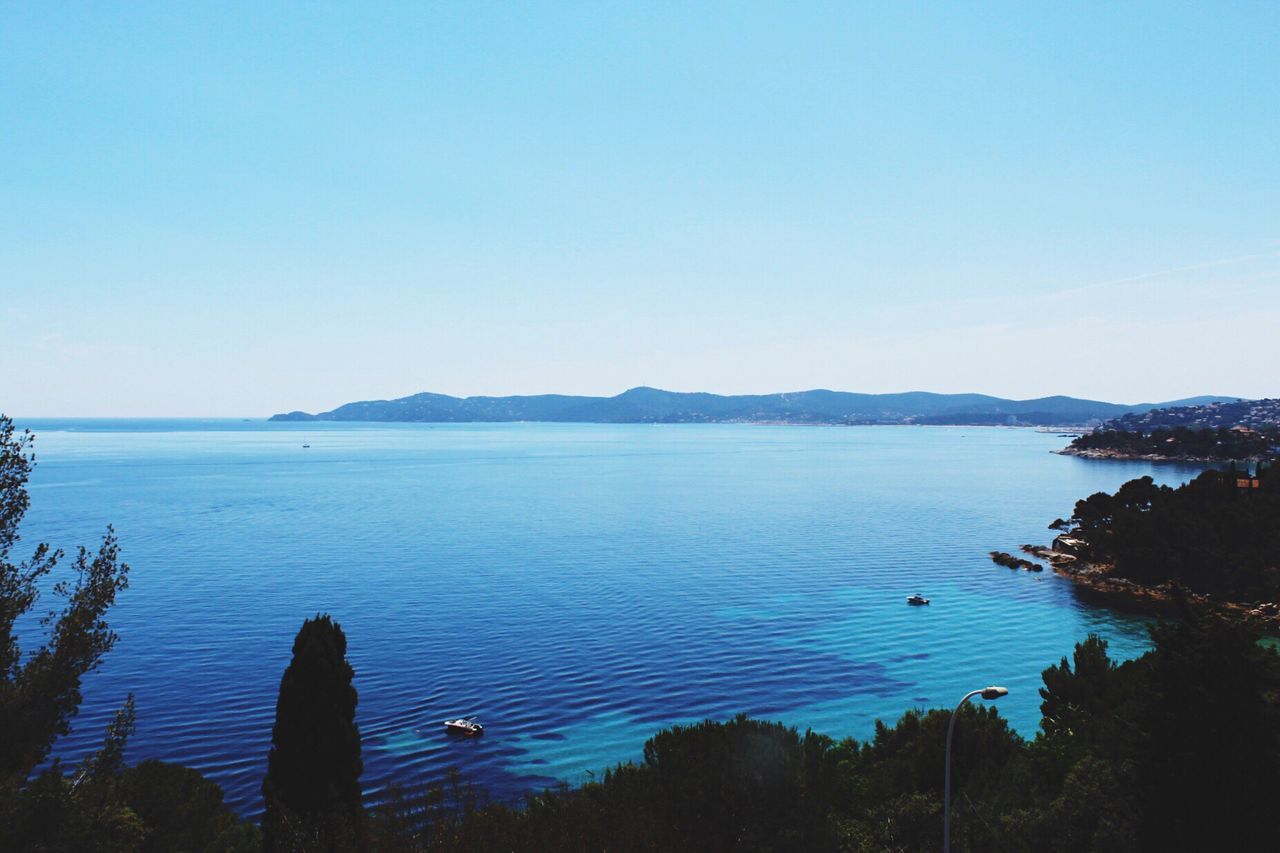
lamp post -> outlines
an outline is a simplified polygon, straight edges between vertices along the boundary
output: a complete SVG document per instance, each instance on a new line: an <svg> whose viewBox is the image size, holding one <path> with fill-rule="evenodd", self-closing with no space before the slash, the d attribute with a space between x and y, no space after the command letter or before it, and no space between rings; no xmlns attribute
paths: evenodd
<svg viewBox="0 0 1280 853"><path fill-rule="evenodd" d="M957 705L951 716L948 728L946 743L944 780L944 853L950 853L950 809L949 805L951 765L951 746L956 717L960 709L971 697L978 696L987 700L996 700L1008 694L1008 688L997 686L990 686L982 689L971 691L963 697Z"/></svg>

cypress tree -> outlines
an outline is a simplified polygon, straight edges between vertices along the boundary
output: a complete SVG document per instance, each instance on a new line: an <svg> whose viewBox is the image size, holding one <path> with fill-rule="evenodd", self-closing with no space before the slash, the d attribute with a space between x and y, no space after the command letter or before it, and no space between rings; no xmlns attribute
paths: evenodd
<svg viewBox="0 0 1280 853"><path fill-rule="evenodd" d="M305 620L294 642L292 659L281 680L267 774L262 787L264 798L263 838L265 851L346 851L360 847L362 812L359 779L362 769L359 732L355 720L357 693L352 684L354 671L346 659L346 638L339 625L327 615Z"/></svg>

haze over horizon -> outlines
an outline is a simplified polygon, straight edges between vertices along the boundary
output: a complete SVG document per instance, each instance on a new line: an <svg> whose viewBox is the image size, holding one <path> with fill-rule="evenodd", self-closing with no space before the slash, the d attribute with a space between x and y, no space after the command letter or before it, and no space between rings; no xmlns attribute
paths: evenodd
<svg viewBox="0 0 1280 853"><path fill-rule="evenodd" d="M0 410L15 416L258 416L431 391L460 396L554 393L611 396L636 385L731 395L824 388L869 393L921 390L1025 399L1056 395L1133 404L1212 394L1279 397L1280 329L1280 65L1280 10L1271 4L1183 7L1087 3L1058 8L917 6L710 4L696 8L377 4L279 7L230 2L211 8L9 5L0 10L0 338Z"/></svg>
<svg viewBox="0 0 1280 853"><path fill-rule="evenodd" d="M626 397L632 392L648 389L654 391L681 394L704 394L731 399L742 396L753 397L769 397L785 395L800 395L816 391L859 394L868 393L844 389L789 389L785 391L745 392L741 394L730 395L712 391L676 391L648 386L635 386L615 393L568 395L553 391L506 395L470 394L442 395L460 400L507 400L553 396L562 396L588 400L609 400ZM257 412L210 415L174 416L158 415L121 415L105 416L63 415L46 416L38 415L19 415L19 422L26 420L87 420L119 418L125 420L138 418L179 419L186 417L197 420L208 419L239 420L245 418L261 419L268 416ZM968 392L931 392L918 389L907 389L902 391L870 393L871 397L920 394L933 394L966 396L973 394L1017 402L1062 398L1089 401L1093 398L1076 398L1069 395L1046 394L1025 398L1006 398L980 391ZM394 401L415 397L421 394L440 394L429 390L386 398L363 398L350 400L311 410L289 409L271 413L273 421L277 416L300 414L321 414L350 404ZM1206 394L1167 400L1092 400L1096 402L1125 406L1184 404L1189 402L1198 405L1210 398L1226 398L1249 399L1229 394Z"/></svg>

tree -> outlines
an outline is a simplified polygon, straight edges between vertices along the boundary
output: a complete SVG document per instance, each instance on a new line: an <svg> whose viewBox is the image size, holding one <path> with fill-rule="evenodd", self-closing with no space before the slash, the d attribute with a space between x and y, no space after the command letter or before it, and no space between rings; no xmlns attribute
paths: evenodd
<svg viewBox="0 0 1280 853"><path fill-rule="evenodd" d="M134 703L131 695L108 727L102 747L94 754L86 757L70 776L64 775L61 762L56 759L12 799L1 834L17 850L74 850L89 853L124 853L137 850L147 834L147 828L120 795L120 781L124 772L123 753L128 737L133 733L135 721Z"/></svg>
<svg viewBox="0 0 1280 853"><path fill-rule="evenodd" d="M73 564L74 575L54 583L51 590L64 604L38 621L48 637L44 645L23 654L16 628L37 603L64 554L40 543L27 561L15 562L10 557L20 540L19 527L30 504L26 486L35 462L31 432L16 433L11 420L0 414L0 847L19 850L133 851L185 849L219 853L257 849L257 831L221 806L222 791L194 770L145 761L139 768L125 768L124 751L136 721L132 694L107 728L102 748L67 773L57 757L33 777L33 770L47 761L57 738L68 731L81 703L81 681L113 646L117 638L104 619L117 594L127 587L128 566L119 561L117 540L110 526L96 555L81 548ZM169 769L164 779L157 768Z"/></svg>
<svg viewBox="0 0 1280 853"><path fill-rule="evenodd" d="M248 853L261 850L261 842L256 826L240 822L224 804L222 789L193 769L155 760L145 760L125 770L120 782L120 797L147 828L146 836L138 850L142 853L165 853L169 851L203 851L207 853Z"/></svg>
<svg viewBox="0 0 1280 853"><path fill-rule="evenodd" d="M1280 655L1258 643L1259 636L1247 626L1208 616L1155 626L1150 631L1157 650L1149 655L1142 726L1150 738L1149 752L1139 774L1138 785L1148 803L1143 819L1143 848L1167 850L1260 850L1275 847L1274 803L1280 798Z"/></svg>
<svg viewBox="0 0 1280 853"><path fill-rule="evenodd" d="M28 430L16 435L12 420L0 414L0 793L22 787L34 768L47 758L57 737L67 733L81 702L81 679L96 667L117 639L106 623L104 615L127 584L128 566L119 561L118 542L110 526L95 556L82 547L73 564L75 579L62 579L53 586L53 594L64 601L62 608L40 620L49 629L47 643L24 656L15 629L16 622L39 601L41 581L56 569L64 553L41 542L28 560L14 563L11 554L20 540L19 527L30 504L26 484L35 463L32 435Z"/></svg>
<svg viewBox="0 0 1280 853"><path fill-rule="evenodd" d="M359 845L363 820L359 779L362 769L359 732L355 720L357 693L351 682L355 673L346 659L346 638L339 625L323 614L304 622L294 641L292 660L282 677L263 793L266 807L262 825L265 851L322 850L351 850Z"/></svg>

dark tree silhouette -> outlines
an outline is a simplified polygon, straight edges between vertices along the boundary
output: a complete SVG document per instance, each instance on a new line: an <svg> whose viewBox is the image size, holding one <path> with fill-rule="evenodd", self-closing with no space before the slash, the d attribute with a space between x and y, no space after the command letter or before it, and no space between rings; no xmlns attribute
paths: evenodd
<svg viewBox="0 0 1280 853"><path fill-rule="evenodd" d="M262 825L265 851L334 851L358 848L363 820L359 779L362 769L359 732L355 720L357 693L352 684L354 671L346 659L346 638L339 625L323 614L304 622L294 642L292 660L282 677L263 793L266 807Z"/></svg>
<svg viewBox="0 0 1280 853"><path fill-rule="evenodd" d="M155 760L146 760L124 771L121 781L121 798L148 830L137 853L169 853L173 851L203 851L207 853L248 853L262 848L255 826L240 822L224 804L222 789L193 769Z"/></svg>
<svg viewBox="0 0 1280 853"><path fill-rule="evenodd" d="M74 562L75 578L59 580L51 589L65 603L51 618L47 643L23 655L14 624L40 601L42 580L56 569L63 553L42 543L36 546L28 560L12 562L12 552L20 540L19 527L29 505L26 483L34 466L33 437L29 431L16 433L11 419L0 414L0 786L17 790L48 756L58 736L66 734L81 702L81 679L96 667L117 638L104 619L118 592L127 587L128 565L119 562L117 540L110 526L96 556L81 547Z"/></svg>
<svg viewBox="0 0 1280 853"><path fill-rule="evenodd" d="M1101 491L1077 503L1065 531L1084 543L1083 556L1092 563L1112 565L1114 576L1148 586L1172 581L1198 593L1209 593L1232 601L1267 602L1280 598L1280 469L1260 464L1254 477L1241 470L1208 470L1177 489L1155 485L1149 476L1127 482L1113 495Z"/></svg>
<svg viewBox="0 0 1280 853"><path fill-rule="evenodd" d="M102 748L65 774L62 762L56 757L33 776L33 771L47 761L58 737L68 732L81 703L81 682L116 642L105 618L118 593L127 587L128 565L119 562L116 539L110 527L96 555L81 548L73 563L74 574L54 582L63 553L44 544L37 545L26 560L14 561L13 552L20 541L19 528L30 503L26 485L35 463L32 433L16 431L10 419L0 415L0 847L5 850L78 851L200 850L243 853L260 847L256 827L241 823L221 803L222 791L195 771L166 765L182 775L183 786L174 785L174 775L150 785L138 785L156 771L125 767L124 751L136 719L132 694L107 728ZM17 623L36 624L31 613L45 591L63 602L38 623L45 628L42 645L23 650L18 641Z"/></svg>

